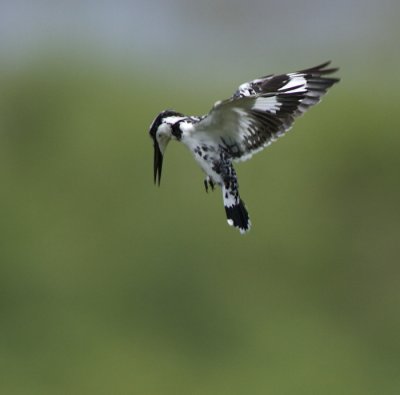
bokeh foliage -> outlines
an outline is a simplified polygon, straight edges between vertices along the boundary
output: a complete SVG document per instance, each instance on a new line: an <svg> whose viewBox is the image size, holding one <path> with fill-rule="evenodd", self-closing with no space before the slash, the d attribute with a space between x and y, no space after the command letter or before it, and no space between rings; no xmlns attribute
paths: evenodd
<svg viewBox="0 0 400 395"><path fill-rule="evenodd" d="M226 225L219 191L205 195L201 173L187 151L175 143L167 148L161 189L152 184L152 146L146 131L156 113L170 105L185 113L207 112L211 103L207 87L184 87L134 68L119 70L79 61L54 62L46 58L25 68L0 72L0 214L0 362L2 394L323 394L398 394L400 390L400 294L399 289L400 193L398 172L400 165L396 91L387 86L372 93L346 79L346 69L339 72L343 79L318 107L297 122L294 131L248 162L238 165L242 194L252 216L253 230L244 237ZM222 85L211 100L231 94Z"/></svg>

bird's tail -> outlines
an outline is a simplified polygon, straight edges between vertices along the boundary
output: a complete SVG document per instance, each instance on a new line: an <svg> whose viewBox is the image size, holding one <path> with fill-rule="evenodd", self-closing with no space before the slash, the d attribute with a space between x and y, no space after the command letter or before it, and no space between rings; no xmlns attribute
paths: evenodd
<svg viewBox="0 0 400 395"><path fill-rule="evenodd" d="M239 229L240 233L243 234L250 230L251 224L247 210L244 203L238 194L236 192L236 196L228 189L224 187L223 192L224 205L228 224L235 227Z"/></svg>

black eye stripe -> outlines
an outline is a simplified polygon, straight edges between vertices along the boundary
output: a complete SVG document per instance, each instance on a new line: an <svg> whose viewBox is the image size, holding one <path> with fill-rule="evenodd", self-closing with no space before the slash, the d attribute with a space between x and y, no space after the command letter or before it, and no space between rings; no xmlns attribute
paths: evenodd
<svg viewBox="0 0 400 395"><path fill-rule="evenodd" d="M178 122L172 125L172 135L176 137L178 139L176 140L180 140L182 136L182 131L180 127L180 122Z"/></svg>

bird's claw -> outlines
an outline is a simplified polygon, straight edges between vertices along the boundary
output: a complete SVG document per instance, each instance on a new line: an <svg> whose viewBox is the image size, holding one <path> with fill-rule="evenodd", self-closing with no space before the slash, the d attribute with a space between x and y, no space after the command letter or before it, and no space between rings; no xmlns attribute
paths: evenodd
<svg viewBox="0 0 400 395"><path fill-rule="evenodd" d="M208 184L207 179L204 179L204 184L206 192L207 194L208 192Z"/></svg>
<svg viewBox="0 0 400 395"><path fill-rule="evenodd" d="M212 181L210 177L207 177L204 181L204 182L206 193L208 193L208 186L210 186L212 191L214 191L215 185L213 181Z"/></svg>

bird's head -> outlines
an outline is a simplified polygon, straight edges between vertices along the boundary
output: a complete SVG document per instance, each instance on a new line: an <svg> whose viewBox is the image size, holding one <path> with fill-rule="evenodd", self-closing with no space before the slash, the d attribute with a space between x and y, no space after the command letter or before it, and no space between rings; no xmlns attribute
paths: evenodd
<svg viewBox="0 0 400 395"><path fill-rule="evenodd" d="M179 139L178 133L180 133L179 126L179 121L185 118L183 115L171 110L165 110L158 115L151 124L149 131L150 137L152 138L154 147L154 182L160 184L162 170L163 158L167 145L171 139Z"/></svg>

